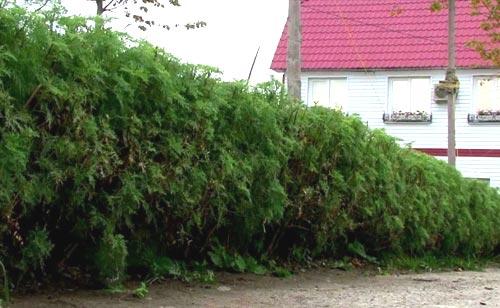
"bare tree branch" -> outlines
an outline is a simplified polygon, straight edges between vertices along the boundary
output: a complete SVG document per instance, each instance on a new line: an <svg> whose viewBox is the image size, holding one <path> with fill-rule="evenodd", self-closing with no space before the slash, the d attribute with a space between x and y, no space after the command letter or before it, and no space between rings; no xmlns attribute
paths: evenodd
<svg viewBox="0 0 500 308"><path fill-rule="evenodd" d="M110 0L108 4L105 7L104 5L104 9L103 7L104 11L107 11L112 10L107 8L112 4L116 2L116 0ZM119 1L123 3L122 6L126 4L127 1Z"/></svg>
<svg viewBox="0 0 500 308"><path fill-rule="evenodd" d="M37 12L41 10L48 4L50 0L45 0L43 4L38 8L33 11L36 12Z"/></svg>

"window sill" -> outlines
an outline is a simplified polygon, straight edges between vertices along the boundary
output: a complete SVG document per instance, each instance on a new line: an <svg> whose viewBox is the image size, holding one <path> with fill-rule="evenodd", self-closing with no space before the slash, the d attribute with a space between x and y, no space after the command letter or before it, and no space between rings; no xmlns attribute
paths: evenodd
<svg viewBox="0 0 500 308"><path fill-rule="evenodd" d="M468 116L468 120L469 124L500 124L500 115L491 115L469 114Z"/></svg>
<svg viewBox="0 0 500 308"><path fill-rule="evenodd" d="M432 114L392 114L384 113L383 116L383 122L386 124L431 124L432 122Z"/></svg>

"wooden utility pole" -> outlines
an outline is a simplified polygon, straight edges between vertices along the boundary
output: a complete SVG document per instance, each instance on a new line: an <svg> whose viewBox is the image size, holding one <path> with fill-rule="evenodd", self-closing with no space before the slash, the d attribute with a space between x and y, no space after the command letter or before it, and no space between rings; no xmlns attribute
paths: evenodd
<svg viewBox="0 0 500 308"><path fill-rule="evenodd" d="M301 22L300 20L301 16L301 0L289 0L288 32L287 66L288 93L290 97L300 100L301 98L301 83L300 79L301 71Z"/></svg>
<svg viewBox="0 0 500 308"><path fill-rule="evenodd" d="M456 165L456 150L455 127L455 101L458 88L454 87L458 84L458 79L456 75L456 55L455 46L456 28L455 17L456 13L455 0L448 0L448 68L446 74L446 82L450 85L448 93L448 101L447 105L448 115L448 161L449 165L454 166Z"/></svg>

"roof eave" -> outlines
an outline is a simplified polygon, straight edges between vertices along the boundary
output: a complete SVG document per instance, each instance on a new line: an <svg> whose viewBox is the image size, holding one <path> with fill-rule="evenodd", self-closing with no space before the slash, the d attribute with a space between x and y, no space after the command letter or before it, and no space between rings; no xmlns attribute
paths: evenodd
<svg viewBox="0 0 500 308"><path fill-rule="evenodd" d="M399 71L422 70L445 70L448 68L444 66L438 67L396 67L364 68L302 68L302 72L306 72L329 71L351 71L355 72L364 71ZM456 69L465 70L488 69L500 69L500 66L460 66ZM278 73L285 73L287 69L281 68L270 68L274 71Z"/></svg>

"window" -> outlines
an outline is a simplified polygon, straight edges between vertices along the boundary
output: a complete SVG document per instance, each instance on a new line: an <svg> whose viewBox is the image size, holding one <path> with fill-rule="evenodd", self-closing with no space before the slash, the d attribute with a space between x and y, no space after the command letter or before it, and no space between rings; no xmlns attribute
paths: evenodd
<svg viewBox="0 0 500 308"><path fill-rule="evenodd" d="M318 105L330 108L341 109L346 107L347 99L347 78L335 78L333 79L309 79L308 86L308 106Z"/></svg>
<svg viewBox="0 0 500 308"><path fill-rule="evenodd" d="M498 76L478 76L474 78L474 112L479 114L484 113L500 113L500 82Z"/></svg>
<svg viewBox="0 0 500 308"><path fill-rule="evenodd" d="M397 113L401 112L410 113L430 113L431 101L431 89L430 78L426 77L420 77L412 78L414 77L401 78L389 78L389 113Z"/></svg>

